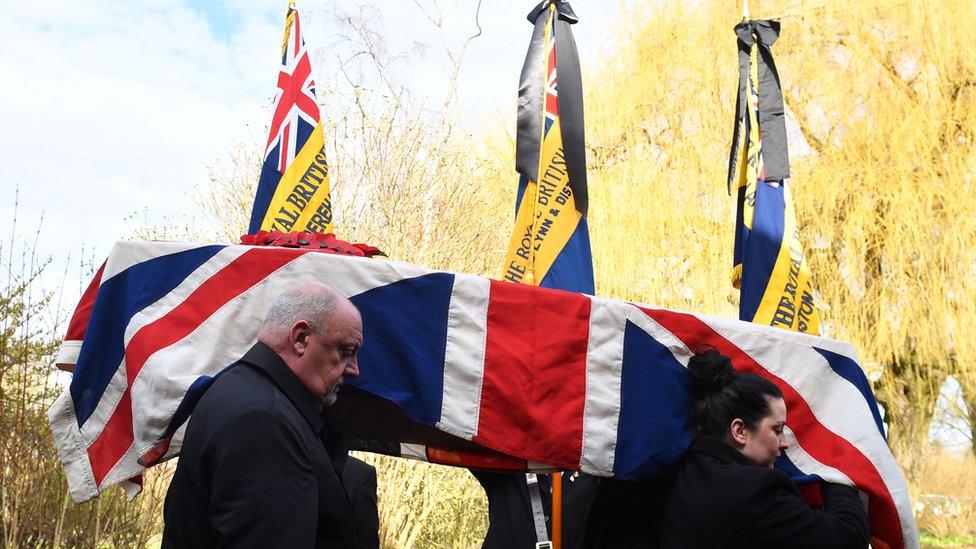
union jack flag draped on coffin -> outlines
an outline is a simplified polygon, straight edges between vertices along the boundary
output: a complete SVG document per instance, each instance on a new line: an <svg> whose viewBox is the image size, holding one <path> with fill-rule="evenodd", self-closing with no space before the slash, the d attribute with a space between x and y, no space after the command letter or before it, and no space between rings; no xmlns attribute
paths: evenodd
<svg viewBox="0 0 976 549"><path fill-rule="evenodd" d="M330 194L329 169L324 148L324 134L317 103L309 55L304 40L298 12L292 3L288 10L282 49L282 63L279 72L272 119L266 146L266 155L254 201L248 232L255 235L260 229L265 231L332 233L332 210Z"/></svg>
<svg viewBox="0 0 976 549"><path fill-rule="evenodd" d="M869 388L849 344L735 320L715 319L592 296L428 269L389 261L325 254L303 249L168 243L121 242L115 246L91 294L94 298L72 383L49 411L52 430L74 499L81 502L144 470L144 466L178 454L182 432L179 426L199 387L247 352L274 297L300 280L317 279L348 295L363 313L365 343L360 356L360 374L341 395L334 409L364 448L471 467L492 466L481 457L493 457L499 466L538 469L553 467L627 479L655 474L672 466L689 444L690 379L685 369L691 350L708 343L732 359L737 370L758 372L783 390L788 408L789 463L794 472L856 486L869 495L873 535L896 547L918 545L905 483L878 427Z"/></svg>

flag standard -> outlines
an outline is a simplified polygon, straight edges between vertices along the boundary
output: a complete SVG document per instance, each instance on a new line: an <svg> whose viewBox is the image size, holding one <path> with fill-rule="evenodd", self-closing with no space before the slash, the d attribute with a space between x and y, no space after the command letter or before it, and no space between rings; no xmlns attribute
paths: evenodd
<svg viewBox="0 0 976 549"><path fill-rule="evenodd" d="M588 200L587 193L582 91L578 54L570 26L579 21L566 1L547 1L534 8L527 18L535 27L520 77L517 135L516 169L520 175L516 206L516 220L502 277L508 281L594 294L593 269L586 217Z"/></svg>
<svg viewBox="0 0 976 549"><path fill-rule="evenodd" d="M332 209L330 195L329 169L324 148L324 135L315 93L309 55L304 41L298 12L292 3L288 9L282 46L282 60L279 72L272 119L267 140L265 157L251 215L248 232L253 234L260 230L270 231L332 233Z"/></svg>
<svg viewBox="0 0 976 549"><path fill-rule="evenodd" d="M729 187L737 188L737 207L733 275L733 285L740 289L739 319L812 334L819 334L819 320L815 305L809 270L805 260L788 185L789 169L782 91L770 47L779 36L780 24L775 21L744 21L735 27L739 51L740 68L737 113L729 164Z"/></svg>

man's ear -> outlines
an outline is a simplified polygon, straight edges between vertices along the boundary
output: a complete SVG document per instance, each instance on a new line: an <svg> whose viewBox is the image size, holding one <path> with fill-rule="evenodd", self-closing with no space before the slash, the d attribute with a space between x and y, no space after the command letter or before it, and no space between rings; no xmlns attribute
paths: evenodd
<svg viewBox="0 0 976 549"><path fill-rule="evenodd" d="M294 352L299 356L303 355L309 344L310 328L307 322L303 320L295 323L291 329L289 342L292 347Z"/></svg>
<svg viewBox="0 0 976 549"><path fill-rule="evenodd" d="M746 444L748 439L746 431L746 426L743 420L738 418L732 420L729 427L731 440L739 444Z"/></svg>

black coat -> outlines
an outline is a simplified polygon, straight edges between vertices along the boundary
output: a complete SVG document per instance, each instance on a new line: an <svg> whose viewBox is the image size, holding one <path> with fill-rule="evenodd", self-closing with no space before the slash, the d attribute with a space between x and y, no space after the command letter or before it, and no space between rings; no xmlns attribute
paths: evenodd
<svg viewBox="0 0 976 549"><path fill-rule="evenodd" d="M651 478L639 481L595 477L581 473L575 482L582 487L588 487L586 491L576 490L580 499L589 500L588 506L579 509L575 518L572 514L571 498L566 501L567 519L582 523L581 533L582 540L574 546L589 549L652 549L658 546L657 520L662 511L664 494L668 487L666 478Z"/></svg>
<svg viewBox="0 0 976 549"><path fill-rule="evenodd" d="M379 547L378 526L379 528L377 497L377 476L375 467L351 456L347 460L342 472L342 481L352 505L356 530L360 545L365 549L375 549Z"/></svg>
<svg viewBox="0 0 976 549"><path fill-rule="evenodd" d="M275 352L259 342L234 367L216 379L197 404L188 425L181 450L181 456L165 501L163 547L354 547L358 545L352 509L339 476L346 454L336 437L325 437L324 423L312 397Z"/></svg>
<svg viewBox="0 0 976 549"><path fill-rule="evenodd" d="M525 473L503 473L471 470L485 490L489 505L489 526L481 549L534 549L537 539L529 494ZM562 476L563 498L563 514L562 545L564 549L573 549L597 547L587 542L586 529L596 493L602 479L588 475L565 472ZM540 474L538 478L542 506L549 538L552 538L551 512L552 492L552 475ZM619 547L610 543L599 547Z"/></svg>
<svg viewBox="0 0 976 549"><path fill-rule="evenodd" d="M471 470L471 472L481 484L487 495L489 510L489 524L481 549L530 549L536 546L537 538L525 474L519 473L503 473ZM538 475L541 500L547 526L547 533L551 531L550 519L551 503L551 477L544 475Z"/></svg>
<svg viewBox="0 0 976 549"><path fill-rule="evenodd" d="M824 510L816 510L808 506L801 498L795 485L785 473L774 469L759 467L733 448L719 441L698 440L689 450L666 496L663 521L660 530L661 548L726 547L780 547L863 548L868 545L868 526L865 512L855 489L835 484L823 484L822 491Z"/></svg>

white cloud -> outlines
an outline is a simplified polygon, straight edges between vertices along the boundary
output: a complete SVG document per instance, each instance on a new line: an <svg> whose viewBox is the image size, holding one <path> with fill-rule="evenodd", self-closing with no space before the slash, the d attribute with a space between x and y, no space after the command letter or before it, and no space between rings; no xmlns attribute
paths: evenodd
<svg viewBox="0 0 976 549"><path fill-rule="evenodd" d="M60 261L86 243L98 261L107 254L113 241L126 237L124 219L135 212L148 212L148 221L175 218L192 209L189 191L208 182L208 167L222 161L235 142L263 142L274 90L285 4L260 0L196 2L175 0L0 2L0 185L0 229L6 235L12 228L14 187L20 186L19 229L30 233L44 211L41 255L52 254ZM386 0L379 2L329 0L322 2L299 2L319 86L338 80L339 35L345 31L334 18L336 4L349 11L356 5L374 6L373 13L382 19L383 38L394 51L420 46L425 55L413 55L399 67L406 84L437 108L447 86L446 61L435 29L409 2ZM518 75L532 27L525 19L526 4L484 2L481 21L485 33L472 43L459 86L463 112L474 115L514 104ZM616 10L601 3L576 3L581 23L574 28L585 65L600 33L606 31ZM454 46L470 32L474 1L463 3L451 16L446 40ZM51 271L63 273L58 261Z"/></svg>
<svg viewBox="0 0 976 549"><path fill-rule="evenodd" d="M178 2L84 2L4 3L0 9L0 73L5 83L0 94L0 190L0 226L9 233L15 186L20 188L19 221L21 230L31 231L44 211L41 243L56 242L60 245L41 251L61 258L83 242L95 248L95 256L104 256L114 240L125 237L123 219L135 211L149 211L151 220L188 210L188 191L207 182L207 166L221 159L234 141L249 137L244 124L263 125L273 88L281 30L279 10L249 10L227 40L216 39L204 14Z"/></svg>

